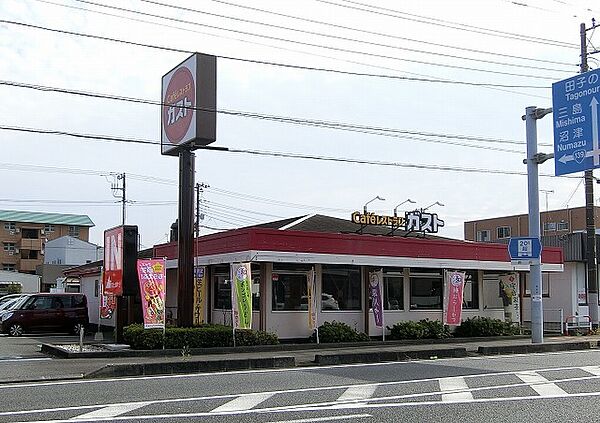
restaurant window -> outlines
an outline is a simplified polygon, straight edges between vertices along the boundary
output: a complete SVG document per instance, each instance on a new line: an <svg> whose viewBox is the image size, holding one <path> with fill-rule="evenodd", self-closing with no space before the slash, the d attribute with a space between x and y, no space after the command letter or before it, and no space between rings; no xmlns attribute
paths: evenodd
<svg viewBox="0 0 600 423"><path fill-rule="evenodd" d="M511 228L508 226L497 227L497 238L499 239L510 238L511 234Z"/></svg>
<svg viewBox="0 0 600 423"><path fill-rule="evenodd" d="M361 275L360 268L355 266L323 265L322 272L322 310L361 310L362 293L361 290Z"/></svg>
<svg viewBox="0 0 600 423"><path fill-rule="evenodd" d="M279 273L272 272L272 311L288 311L307 310L308 306L307 287L307 273Z"/></svg>
<svg viewBox="0 0 600 423"><path fill-rule="evenodd" d="M481 242L486 242L491 240L491 237L490 230L481 230L476 232L476 241Z"/></svg>
<svg viewBox="0 0 600 423"><path fill-rule="evenodd" d="M403 270L400 268L383 268L383 283L382 287L383 291L384 305L385 310L404 310L404 283ZM369 308L372 308L371 298L369 298ZM371 270L376 271L377 269Z"/></svg>
<svg viewBox="0 0 600 423"><path fill-rule="evenodd" d="M542 297L549 297L550 274L546 273L542 273ZM521 274L524 279L524 291L523 295L526 297L531 297L531 281L530 276L528 272Z"/></svg>
<svg viewBox="0 0 600 423"><path fill-rule="evenodd" d="M214 269L212 279L213 283L214 301L214 309L219 310L231 310L231 286L230 265L224 266L216 266ZM253 311L258 311L260 308L260 291L259 287L260 279L259 264L252 264L251 277L252 284L251 288L252 292L252 305Z"/></svg>
<svg viewBox="0 0 600 423"><path fill-rule="evenodd" d="M465 282L463 292L463 309L479 309L479 297L478 274L478 270L469 270L465 272Z"/></svg>
<svg viewBox="0 0 600 423"><path fill-rule="evenodd" d="M433 309L438 310L442 310L442 274L441 270L431 269L410 269L410 308L414 310L429 310Z"/></svg>

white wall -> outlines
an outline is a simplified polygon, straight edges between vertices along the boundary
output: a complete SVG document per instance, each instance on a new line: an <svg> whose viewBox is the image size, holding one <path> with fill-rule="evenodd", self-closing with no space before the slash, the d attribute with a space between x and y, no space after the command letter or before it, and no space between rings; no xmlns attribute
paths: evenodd
<svg viewBox="0 0 600 423"><path fill-rule="evenodd" d="M21 285L22 289L22 293L38 293L40 290L40 276L23 273L16 272L12 271L6 271L0 270L0 283L5 284L13 283L17 283Z"/></svg>
<svg viewBox="0 0 600 423"><path fill-rule="evenodd" d="M90 324L97 325L99 318L99 297L95 295L95 287L96 281L100 282L100 274L97 275L85 276L80 279L81 292L86 296L88 305L88 315ZM114 316L110 319L101 319L101 325L115 327L115 317Z"/></svg>

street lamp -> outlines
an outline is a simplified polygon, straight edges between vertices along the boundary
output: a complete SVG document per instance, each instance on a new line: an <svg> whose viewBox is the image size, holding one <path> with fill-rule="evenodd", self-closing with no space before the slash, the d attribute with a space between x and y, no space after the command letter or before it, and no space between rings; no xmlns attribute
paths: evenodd
<svg viewBox="0 0 600 423"><path fill-rule="evenodd" d="M446 206L442 203L437 201L428 206L420 210L424 211L430 208L435 205L444 206Z"/></svg>
<svg viewBox="0 0 600 423"><path fill-rule="evenodd" d="M408 199L395 206L393 212L395 217L396 215L397 217L397 209L402 205L408 202L408 203L412 203L412 204L416 203L416 202L410 199Z"/></svg>
<svg viewBox="0 0 600 423"><path fill-rule="evenodd" d="M386 201L385 200L385 199L377 195L376 197L370 200L364 205L364 210L363 208L365 215L367 212L367 205L372 202L376 200Z"/></svg>

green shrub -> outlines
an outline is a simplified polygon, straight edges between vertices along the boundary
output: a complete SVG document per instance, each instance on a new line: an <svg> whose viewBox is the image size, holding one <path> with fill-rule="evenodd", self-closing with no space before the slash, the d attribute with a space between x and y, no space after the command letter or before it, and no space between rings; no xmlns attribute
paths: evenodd
<svg viewBox="0 0 600 423"><path fill-rule="evenodd" d="M367 334L358 332L345 323L336 321L326 322L318 328L319 336L319 341L323 343L357 342L369 341L370 339ZM316 342L316 332L311 335L310 339L312 342Z"/></svg>
<svg viewBox="0 0 600 423"><path fill-rule="evenodd" d="M425 329L420 322L412 321L402 321L394 324L391 329L391 339L419 339L423 338L425 333Z"/></svg>
<svg viewBox="0 0 600 423"><path fill-rule="evenodd" d="M169 349L225 347L233 346L233 339L232 328L228 326L209 324L190 328L166 327L164 339L165 348ZM134 349L158 349L163 347L163 332L159 329L150 329L144 330L142 324L134 324L124 328L124 340ZM236 330L236 346L273 345L279 343L277 335L261 331L245 330Z"/></svg>
<svg viewBox="0 0 600 423"><path fill-rule="evenodd" d="M395 323L391 329L391 339L439 339L451 337L450 328L441 322L436 320L423 319L419 321L403 321Z"/></svg>
<svg viewBox="0 0 600 423"><path fill-rule="evenodd" d="M484 317L473 317L462 321L461 325L457 327L454 333L454 336L459 337L479 337L496 336L515 335L520 333L520 327L510 322L505 322L501 320Z"/></svg>

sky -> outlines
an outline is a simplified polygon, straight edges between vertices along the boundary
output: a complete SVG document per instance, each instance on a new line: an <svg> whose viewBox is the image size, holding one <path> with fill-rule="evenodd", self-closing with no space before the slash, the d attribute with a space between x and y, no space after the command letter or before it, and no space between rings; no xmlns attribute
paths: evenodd
<svg viewBox="0 0 600 423"><path fill-rule="evenodd" d="M201 196L202 234L312 213L348 218L376 196L386 199L370 202L367 210L388 215L402 202L399 211L428 207L446 222L439 235L462 240L465 221L527 212L524 111L527 106L552 107L551 84L579 72L579 23L591 26L594 15L600 17L600 6L588 0L457 0L385 1L363 0L226 0L174 0L160 4L161 0L3 0L0 4L0 175L0 209L85 214L97 225L90 232L90 241L101 244L104 230L121 224L121 205L111 189L116 174L126 173L127 224L138 225L143 249L167 241L170 226L177 217L178 158L160 155L160 138L160 108L156 105L17 87L17 83L157 101L161 100L161 77L194 52L217 55L217 109L330 123L328 128L217 113L217 146L235 151L195 151L196 182L206 184ZM585 202L581 173L558 178L551 160L540 166L540 210L582 206ZM552 153L552 118L538 120L538 149ZM124 142L12 130L16 127L128 139ZM360 126L358 132L331 128L331 123ZM105 37L113 41L62 33L55 30ZM273 153L311 156L319 159L281 157ZM590 31L590 51L600 39ZM600 64L591 54L590 68L597 68Z"/></svg>

